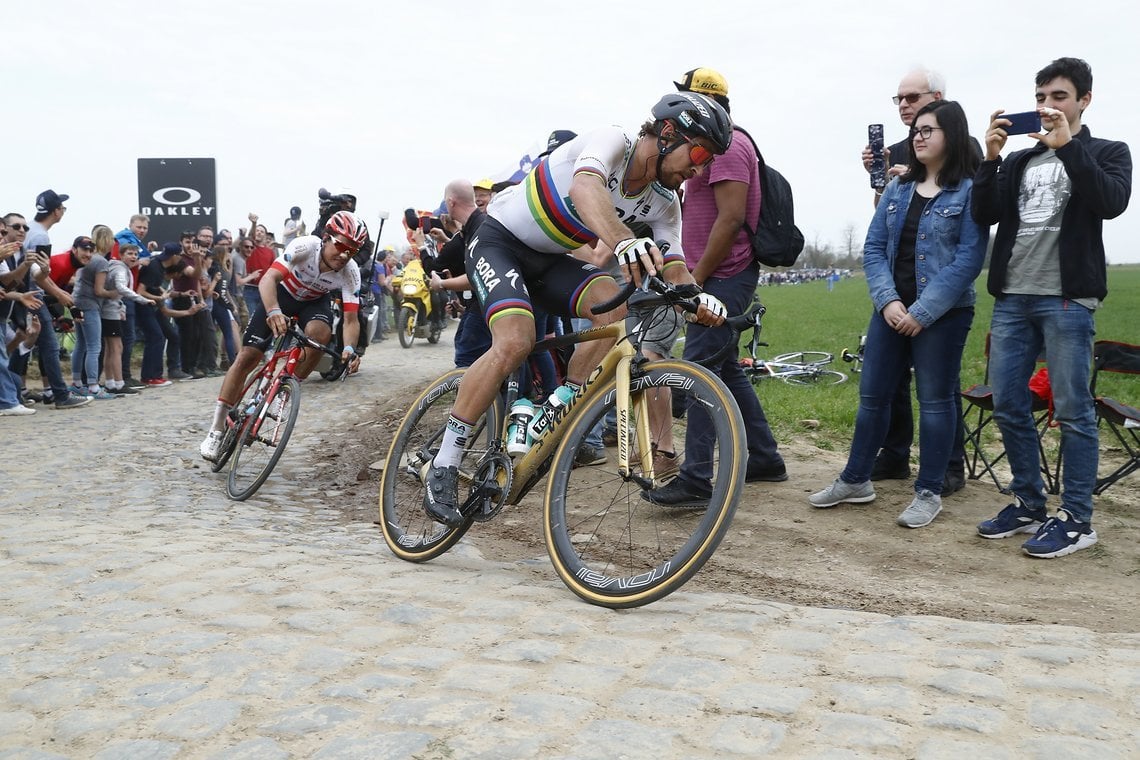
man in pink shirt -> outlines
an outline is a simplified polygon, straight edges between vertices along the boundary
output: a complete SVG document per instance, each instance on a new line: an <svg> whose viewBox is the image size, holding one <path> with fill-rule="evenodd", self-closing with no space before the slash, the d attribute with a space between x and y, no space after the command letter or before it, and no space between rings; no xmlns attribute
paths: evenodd
<svg viewBox="0 0 1140 760"><path fill-rule="evenodd" d="M729 314L745 313L754 299L760 268L754 259L744 221L758 219L761 201L760 179L756 153L749 138L734 128L734 137L727 151L713 160L707 171L685 181L682 211L682 246L688 268L704 291L723 301ZM787 480L786 468L753 387L741 369L735 355L730 356L718 367L714 368L736 399L745 422L748 451L747 482ZM650 501L664 506L681 507L706 505L710 494L712 432L689 427L685 444L685 457L679 476L664 486L645 494ZM729 112L728 88L724 77L712 69L700 68L688 72L676 85L679 90L707 95ZM731 336L726 326L708 327L693 323L687 327L684 357L690 360L715 354Z"/></svg>

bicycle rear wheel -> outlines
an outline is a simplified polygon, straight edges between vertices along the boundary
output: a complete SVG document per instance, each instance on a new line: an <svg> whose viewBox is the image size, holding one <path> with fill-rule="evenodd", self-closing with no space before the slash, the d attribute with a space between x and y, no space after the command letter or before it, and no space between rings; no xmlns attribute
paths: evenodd
<svg viewBox="0 0 1140 760"><path fill-rule="evenodd" d="M380 522L385 542L396 557L413 562L428 561L447 551L466 533L473 521L469 519L454 529L433 521L424 511L423 502L425 490L420 475L422 469L438 452L444 429L466 370L457 368L433 381L412 404L393 438L381 478L380 497ZM466 500L477 467L491 445L499 436L502 428L503 402L498 396L489 410L476 422L460 463L460 500Z"/></svg>
<svg viewBox="0 0 1140 760"><path fill-rule="evenodd" d="M230 417L227 421L217 459L211 463L211 471L216 473L221 471L229 461L235 449L243 421L245 416L237 413L244 407L240 405L230 412Z"/></svg>
<svg viewBox="0 0 1140 760"><path fill-rule="evenodd" d="M781 377L786 383L794 385L837 385L846 381L848 377L844 372L810 367L805 367L805 372Z"/></svg>
<svg viewBox="0 0 1140 760"><path fill-rule="evenodd" d="M642 498L642 488L635 480L623 480L617 471L615 452L607 452L607 464L573 468L574 455L590 430L615 407L616 388L613 380L580 413L556 452L544 505L544 532L549 555L560 578L575 594L590 603L612 608L638 607L662 598L685 584L711 556L729 528L744 484L747 456L743 420L733 397L720 379L704 368L682 360L669 359L646 364L644 377L636 378L632 395L635 405L647 404L649 395L668 388L685 390L681 409L675 409L668 419L651 423L653 439L660 440L663 425L670 425L677 450L683 449L687 434L711 437L711 455L705 463L688 463L711 473L712 491L707 507L695 510L660 507ZM632 441L634 451L649 449L650 441Z"/></svg>
<svg viewBox="0 0 1140 760"><path fill-rule="evenodd" d="M255 493L269 476L285 449L299 413L300 401L300 386L296 378L286 377L281 379L276 389L265 398L253 413L248 416L240 430L232 461L228 479L228 494L234 500L245 500Z"/></svg>

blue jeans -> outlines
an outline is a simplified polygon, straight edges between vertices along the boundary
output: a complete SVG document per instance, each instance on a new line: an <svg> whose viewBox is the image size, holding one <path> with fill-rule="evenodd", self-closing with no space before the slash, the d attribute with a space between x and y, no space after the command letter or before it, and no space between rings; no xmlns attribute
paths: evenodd
<svg viewBox="0 0 1140 760"><path fill-rule="evenodd" d="M585 438L584 443L596 449L604 449L603 432L608 427L616 430L616 409L612 409L607 414L595 424ZM589 319L575 317L570 319L572 330L581 331L590 328L592 324Z"/></svg>
<svg viewBox="0 0 1140 760"><path fill-rule="evenodd" d="M1004 295L996 298L991 327L990 380L994 396L994 419L1000 429L1013 478L1010 490L1032 508L1043 508L1046 500L1028 382L1035 369L1037 357L1044 347L1054 406L1054 420L1061 428L1062 489L1061 506L1080 522L1091 522L1093 512L1092 497L1098 465L1098 433L1094 402L1090 389L1092 352L1095 326L1091 310L1058 296Z"/></svg>
<svg viewBox="0 0 1140 760"><path fill-rule="evenodd" d="M919 407L919 472L914 485L915 491L927 490L940 495L959 421L958 402L960 363L973 318L973 308L960 308L951 310L913 338L901 335L887 325L879 313L873 314L868 327L863 368L860 379L860 403L849 457L840 479L848 483L861 483L869 480L876 454L886 438L890 421L892 404L901 380L913 367Z"/></svg>
<svg viewBox="0 0 1140 760"><path fill-rule="evenodd" d="M215 296L211 309L211 313L214 323L221 334L224 349L228 362L232 364L236 356L237 350L236 342L231 325L231 313L223 300Z"/></svg>
<svg viewBox="0 0 1140 760"><path fill-rule="evenodd" d="M457 330L454 349L456 367L469 367L477 359L488 351L491 345L491 335L482 315L476 302L472 301L461 317L459 326Z"/></svg>
<svg viewBox="0 0 1140 760"><path fill-rule="evenodd" d="M735 399L743 417L748 449L748 469L778 470L784 463L755 390L739 365L738 352L732 351L720 366L712 368L725 384ZM681 468L681 478L705 487L710 484L713 472L712 452L714 436L713 426L705 411L697 405L690 405L686 413L688 417L685 447L685 461ZM729 315L738 315L749 309L754 298L759 274L759 267L754 263L739 273L727 278L709 278L704 285L704 291L718 298L724 304ZM727 326L707 327L693 323L687 326L683 356L686 360L701 359L711 356L721 349L731 336Z"/></svg>
<svg viewBox="0 0 1140 760"><path fill-rule="evenodd" d="M242 289L242 295L247 306L248 314L252 317L257 308L261 305L261 297L258 287L254 285L244 285Z"/></svg>
<svg viewBox="0 0 1140 760"><path fill-rule="evenodd" d="M9 359L3 340L0 340L0 409L8 409L21 404L20 393L20 378L8 369Z"/></svg>
<svg viewBox="0 0 1140 760"><path fill-rule="evenodd" d="M133 347L136 341L135 325L136 321L136 313L138 306L135 302L129 299L123 299L126 313L122 326L122 379L129 379L133 377L131 364L132 360Z"/></svg>
<svg viewBox="0 0 1140 760"><path fill-rule="evenodd" d="M51 315L46 304L32 311L38 316L41 327L40 333L36 341L36 346L41 376L46 379L53 395L53 399L57 402L68 398L69 392L62 374L60 359L60 350ZM13 373L22 377L26 375L28 355L22 357L17 353L10 358L9 367Z"/></svg>
<svg viewBox="0 0 1140 760"><path fill-rule="evenodd" d="M95 385L99 384L100 368L100 358L102 346L101 318L99 309L82 309L83 319L75 322L77 334L76 344L72 354L72 377L75 385Z"/></svg>
<svg viewBox="0 0 1140 760"><path fill-rule="evenodd" d="M139 307L136 311L136 323L143 340L143 352L140 379L144 381L162 378L163 374L163 352L167 341L159 322L161 317L158 312L158 307Z"/></svg>

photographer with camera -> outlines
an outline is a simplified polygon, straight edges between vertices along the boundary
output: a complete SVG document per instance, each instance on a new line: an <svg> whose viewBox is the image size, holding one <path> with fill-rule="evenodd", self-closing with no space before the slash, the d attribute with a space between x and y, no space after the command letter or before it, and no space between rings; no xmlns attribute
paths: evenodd
<svg viewBox="0 0 1140 760"><path fill-rule="evenodd" d="M356 216L357 198L354 192L346 188L339 188L335 193L323 188L318 189L319 207L319 218L313 234L321 237L325 232L328 221L335 214L341 211L346 211L353 214L364 231L365 238L363 243L353 256L361 275L360 308L356 315L359 325L358 337L355 348L359 356L363 356L367 348L371 334L367 324L367 316L371 311L374 301L372 288L374 244L367 226L360 217ZM343 329L336 331L334 336L339 345L342 341Z"/></svg>

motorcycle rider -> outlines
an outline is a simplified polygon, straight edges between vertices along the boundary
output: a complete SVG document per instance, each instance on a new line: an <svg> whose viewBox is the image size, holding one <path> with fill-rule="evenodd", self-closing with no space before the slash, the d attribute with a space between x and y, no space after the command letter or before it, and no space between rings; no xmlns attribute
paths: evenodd
<svg viewBox="0 0 1140 760"><path fill-rule="evenodd" d="M200 446L201 456L208 461L216 460L223 436L226 416L239 399L246 379L256 368L273 338L284 334L289 324L289 317L296 317L305 334L315 341L327 344L332 336L331 291L339 289L346 314L357 312L361 285L359 268L352 257L364 243L367 233L363 224L352 212L338 211L329 218L321 236L312 235L297 237L278 257L260 281L259 287L262 303L251 316L243 338L242 348L223 379L210 430ZM343 325L346 341L341 357L354 373L360 364L354 348L360 326L356 319L345 319ZM323 354L315 350L307 349L295 368L298 379L307 377Z"/></svg>

